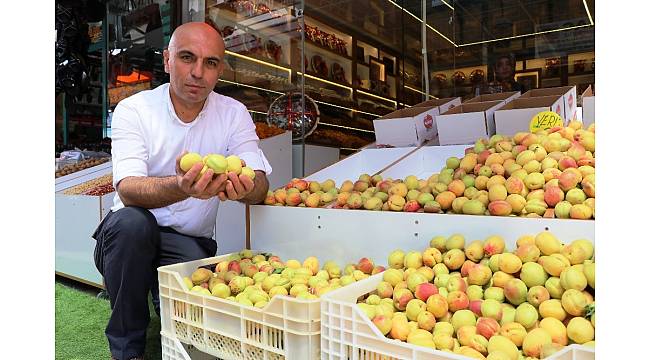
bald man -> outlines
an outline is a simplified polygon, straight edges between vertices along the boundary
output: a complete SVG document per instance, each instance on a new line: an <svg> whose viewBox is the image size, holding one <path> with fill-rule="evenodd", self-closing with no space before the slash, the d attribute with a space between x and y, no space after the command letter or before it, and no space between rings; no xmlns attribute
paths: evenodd
<svg viewBox="0 0 650 360"><path fill-rule="evenodd" d="M163 55L165 70L170 76L170 82L151 90L141 92L123 100L117 106L112 117L112 144L113 184L117 191L111 211L101 222L93 236L96 240L95 263L104 280L113 311L105 331L113 359L142 359L145 347L146 330L150 320L147 299L150 289L155 309L159 314L157 267L214 256L218 250L213 235L219 201L231 200L251 204L262 202L268 189L266 174L271 173L271 167L259 147L254 125L246 107L237 100L212 92L224 68L224 43L218 32L205 23L186 23L175 30ZM197 164L186 172L179 169L180 156L189 151L205 155L211 153L238 156L257 173L254 180L233 173L216 175L209 168L201 177L202 164Z"/></svg>

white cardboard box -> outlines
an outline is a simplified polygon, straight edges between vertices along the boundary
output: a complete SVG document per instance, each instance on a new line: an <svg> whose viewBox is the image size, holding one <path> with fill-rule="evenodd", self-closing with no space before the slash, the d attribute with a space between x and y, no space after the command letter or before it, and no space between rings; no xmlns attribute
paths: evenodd
<svg viewBox="0 0 650 360"><path fill-rule="evenodd" d="M568 123L568 122L577 118L577 101L576 86L565 86L561 87L537 89L530 90L523 94L520 98L538 97L560 95L564 98L559 106L554 106L552 110L560 115L565 119L565 127Z"/></svg>
<svg viewBox="0 0 650 360"><path fill-rule="evenodd" d="M413 107L395 111L373 121L377 146L380 147L407 147L420 145L426 141L433 139L437 132L435 124L435 116L439 114L439 107L432 106L430 107Z"/></svg>
<svg viewBox="0 0 650 360"><path fill-rule="evenodd" d="M438 129L439 145L473 144L477 139L489 137L495 134L494 112L506 104L502 99L497 101L466 103L461 104L436 117L436 121Z"/></svg>
<svg viewBox="0 0 650 360"><path fill-rule="evenodd" d="M590 85L582 95L582 104L583 112L582 117L583 127L586 128L591 124L595 123L595 96L592 90Z"/></svg>
<svg viewBox="0 0 650 360"><path fill-rule="evenodd" d="M373 121L375 132L377 147L391 147L418 146L426 141L434 139L437 135L437 127L435 121L435 116L445 112L450 108L461 104L461 97L434 99L419 103L409 108L398 110L388 114Z"/></svg>
<svg viewBox="0 0 650 360"><path fill-rule="evenodd" d="M506 104L516 99L521 96L521 92L517 91L507 92L489 94L485 94L477 96L463 103L463 104L470 103L483 102L500 101L504 101Z"/></svg>
<svg viewBox="0 0 650 360"><path fill-rule="evenodd" d="M450 98L431 99L414 105L411 107L428 107L435 106L439 108L439 113L441 114L447 111L452 107L457 106L461 104L461 97L448 97Z"/></svg>
<svg viewBox="0 0 650 360"><path fill-rule="evenodd" d="M530 132L530 123L533 117L538 113L544 111L555 111L563 102L563 95L556 95L554 96L528 97L524 98L523 96L505 105L501 108L495 111L494 115L496 134L508 136L512 136L519 132Z"/></svg>

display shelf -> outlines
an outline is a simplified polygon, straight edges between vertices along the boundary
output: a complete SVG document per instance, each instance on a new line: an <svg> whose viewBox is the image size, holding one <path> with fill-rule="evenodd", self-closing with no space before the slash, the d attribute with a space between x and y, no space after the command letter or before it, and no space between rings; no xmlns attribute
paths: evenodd
<svg viewBox="0 0 650 360"><path fill-rule="evenodd" d="M308 72L305 74L305 78L318 81L324 83L342 88L348 90L352 92L353 87L349 84L338 82L333 80L325 79L316 75L313 75L313 73ZM297 75L301 76L302 72L297 71Z"/></svg>
<svg viewBox="0 0 650 360"><path fill-rule="evenodd" d="M344 59L348 61L353 61L353 58L347 55L337 52L334 50L321 44L312 41L308 39L305 39L305 44L309 47L315 48L327 52L327 54L338 57Z"/></svg>
<svg viewBox="0 0 650 360"><path fill-rule="evenodd" d="M225 52L227 56L233 57L237 59L241 59L249 61L255 63L275 68L280 70L285 71L290 74L291 70L290 65L280 62L270 62L273 60L268 58L260 57L254 54L243 54L227 50Z"/></svg>

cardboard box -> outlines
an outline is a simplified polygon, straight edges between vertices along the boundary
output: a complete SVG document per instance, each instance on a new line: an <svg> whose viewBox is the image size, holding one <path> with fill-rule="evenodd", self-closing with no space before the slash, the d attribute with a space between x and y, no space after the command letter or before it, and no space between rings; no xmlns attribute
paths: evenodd
<svg viewBox="0 0 650 360"><path fill-rule="evenodd" d="M595 96L592 90L591 86L589 86L582 95L582 118L583 126L585 129L591 124L595 123Z"/></svg>
<svg viewBox="0 0 650 360"><path fill-rule="evenodd" d="M564 98L559 107L555 105L552 110L563 117L566 125L572 120L577 119L577 101L576 86L563 86L565 87L560 87L537 89L530 90L522 95L520 98L537 97L560 95Z"/></svg>
<svg viewBox="0 0 650 360"><path fill-rule="evenodd" d="M435 116L439 114L440 108L436 106L428 107L414 107L398 110L388 114L373 121L377 147L395 147L418 146L429 140L433 139L437 133L437 129L435 123Z"/></svg>
<svg viewBox="0 0 650 360"><path fill-rule="evenodd" d="M502 100L496 101L468 103L464 103L449 110L443 114L437 116L436 121L438 129L438 136L440 145L473 144L477 139L490 137L495 134L494 112L498 109L507 104Z"/></svg>
<svg viewBox="0 0 650 360"><path fill-rule="evenodd" d="M506 104L517 98L521 96L521 92L517 91L507 92L489 94L485 94L477 96L463 103L463 104L470 103L484 102L499 101L504 101Z"/></svg>
<svg viewBox="0 0 650 360"><path fill-rule="evenodd" d="M446 112L450 108L461 104L461 97L451 97L449 98L433 99L429 100L413 105L413 107L430 107L434 106L439 108L439 114Z"/></svg>
<svg viewBox="0 0 650 360"><path fill-rule="evenodd" d="M496 133L508 136L512 136L519 132L530 132L530 123L533 117L540 112L545 111L554 111L563 104L564 99L562 95L534 97L528 97L524 98L522 94L522 97L512 101L501 108L495 111L494 116Z"/></svg>

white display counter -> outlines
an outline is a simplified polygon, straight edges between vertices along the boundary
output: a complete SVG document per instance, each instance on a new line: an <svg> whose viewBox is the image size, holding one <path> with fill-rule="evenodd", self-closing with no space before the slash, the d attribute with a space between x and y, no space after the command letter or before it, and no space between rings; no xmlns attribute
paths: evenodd
<svg viewBox="0 0 650 360"><path fill-rule="evenodd" d="M60 275L68 277L98 287L103 287L103 279L100 273L96 269L93 256L96 242L91 236L99 223L108 212L113 203L114 192L101 196L75 195L67 195L60 193L55 194L55 272Z"/></svg>
<svg viewBox="0 0 650 360"><path fill-rule="evenodd" d="M323 262L334 259L348 263L357 262L363 257L369 257L379 264L386 264L388 254L395 249L412 250L422 250L428 247L431 238L438 235L450 236L455 233L463 234L468 242L478 239L483 240L491 235L499 235L512 241L525 234L534 234L546 230L553 232L562 242L567 243L580 238L595 239L595 222L591 220L579 220L509 217L440 214L355 210L287 207L255 205L251 207L251 246L253 250L269 251L285 259L303 259L307 256L315 256Z"/></svg>
<svg viewBox="0 0 650 360"><path fill-rule="evenodd" d="M305 168L304 175L312 174L340 160L340 149L337 147L333 147L305 144L304 155L305 160L304 163ZM303 159L302 145L297 144L292 146L293 162L293 167L292 176L296 178L303 178L303 173L302 169L303 165L302 159Z"/></svg>
<svg viewBox="0 0 650 360"><path fill-rule="evenodd" d="M242 250L246 245L246 224L245 205L239 202L227 201L221 203L218 210L214 237L217 241L218 245L217 255L226 254ZM269 184L269 189L273 190L286 184L291 180L292 174L292 143L291 132L285 132L283 134L260 140L259 146L264 153L272 167L272 173L268 176Z"/></svg>

